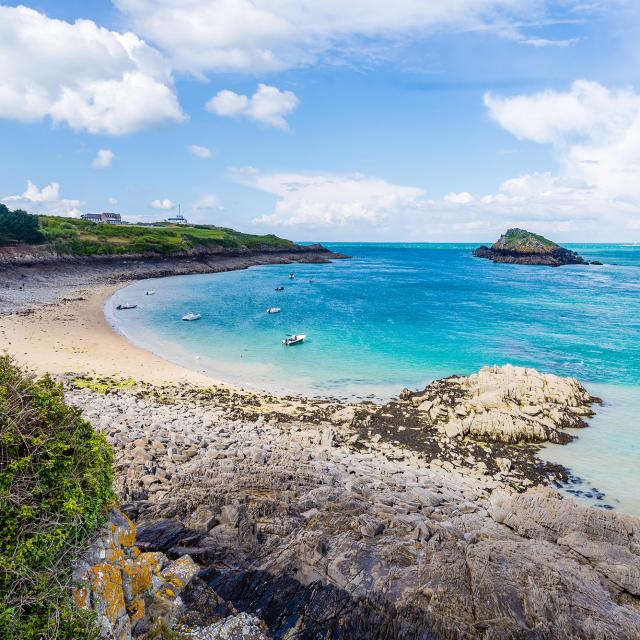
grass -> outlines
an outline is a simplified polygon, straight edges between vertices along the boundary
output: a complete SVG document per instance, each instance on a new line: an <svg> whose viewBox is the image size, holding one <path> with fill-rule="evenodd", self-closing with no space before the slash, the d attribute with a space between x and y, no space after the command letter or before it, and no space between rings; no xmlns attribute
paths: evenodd
<svg viewBox="0 0 640 640"><path fill-rule="evenodd" d="M558 246L557 244L547 239L540 235L520 229L509 229L504 235L504 239L506 247L530 244L533 240L545 247L549 247L549 248Z"/></svg>
<svg viewBox="0 0 640 640"><path fill-rule="evenodd" d="M218 247L230 250L240 250L264 247L285 249L292 246L292 242L273 235L254 235L242 233L234 230L206 225L182 226L161 223L151 226L129 225L101 225L79 219L49 216L38 216L40 230L44 236L47 243L51 244L59 254L86 256L134 254L153 254L168 255L189 252L204 251Z"/></svg>

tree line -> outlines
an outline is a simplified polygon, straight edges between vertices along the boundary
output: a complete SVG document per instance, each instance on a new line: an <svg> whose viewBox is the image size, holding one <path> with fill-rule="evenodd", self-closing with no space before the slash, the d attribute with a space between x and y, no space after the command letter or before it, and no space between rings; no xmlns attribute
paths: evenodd
<svg viewBox="0 0 640 640"><path fill-rule="evenodd" d="M10 241L17 241L29 243L37 243L46 240L39 228L39 222L37 216L30 214L23 210L19 209L11 211L4 204L0 204L0 244L5 244Z"/></svg>

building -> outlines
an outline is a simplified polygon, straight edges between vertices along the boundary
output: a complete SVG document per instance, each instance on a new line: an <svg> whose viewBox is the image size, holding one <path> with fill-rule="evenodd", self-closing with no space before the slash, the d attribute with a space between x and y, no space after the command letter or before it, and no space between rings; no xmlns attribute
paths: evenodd
<svg viewBox="0 0 640 640"><path fill-rule="evenodd" d="M168 218L164 221L171 224L182 225L187 225L188 223L186 218L180 214L176 215L176 216Z"/></svg>
<svg viewBox="0 0 640 640"><path fill-rule="evenodd" d="M99 214L95 214L89 213L81 215L81 219L99 224L109 224L116 225L127 224L123 222L120 214L112 213L108 212L104 212Z"/></svg>

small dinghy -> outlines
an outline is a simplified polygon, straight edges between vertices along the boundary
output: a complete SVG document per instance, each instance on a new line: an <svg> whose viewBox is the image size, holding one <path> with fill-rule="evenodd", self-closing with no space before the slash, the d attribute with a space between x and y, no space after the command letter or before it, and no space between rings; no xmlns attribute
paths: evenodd
<svg viewBox="0 0 640 640"><path fill-rule="evenodd" d="M282 312L280 307L277 307L273 306L275 307L270 307L266 309L267 314L274 314Z"/></svg>
<svg viewBox="0 0 640 640"><path fill-rule="evenodd" d="M189 313L185 315L182 318L183 321L193 321L198 320L202 317L201 314L197 313Z"/></svg>
<svg viewBox="0 0 640 640"><path fill-rule="evenodd" d="M275 291L284 291L284 287L282 286L280 286L275 288Z"/></svg>
<svg viewBox="0 0 640 640"><path fill-rule="evenodd" d="M138 308L136 304L118 304L116 307L117 310L126 310Z"/></svg>
<svg viewBox="0 0 640 640"><path fill-rule="evenodd" d="M145 295L150 296L155 295L155 291L153 290L149 290L151 291L146 291Z"/></svg>
<svg viewBox="0 0 640 640"><path fill-rule="evenodd" d="M291 346L297 344L302 343L307 336L304 334L291 334L282 340L283 345L287 346Z"/></svg>

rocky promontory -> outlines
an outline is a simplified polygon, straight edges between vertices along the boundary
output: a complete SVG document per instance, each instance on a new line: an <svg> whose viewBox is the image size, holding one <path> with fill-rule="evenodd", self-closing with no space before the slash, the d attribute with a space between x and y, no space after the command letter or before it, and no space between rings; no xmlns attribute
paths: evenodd
<svg viewBox="0 0 640 640"><path fill-rule="evenodd" d="M490 247L483 245L474 251L474 256L492 260L492 262L534 265L559 266L573 264L586 264L585 260L575 252L565 248L540 235L518 228L511 228L504 234Z"/></svg>
<svg viewBox="0 0 640 640"><path fill-rule="evenodd" d="M148 612L136 619L123 568L124 601L130 618L99 608L102 622L115 631L130 625L132 637L149 632L150 616L165 616L183 636L208 640L230 637L241 639L328 638L350 640L591 639L640 637L640 522L633 517L580 504L552 489L555 468L535 458L536 440L564 440L558 434L568 427L583 427L594 400L578 382L520 367L488 367L471 376L438 380L419 392L406 391L385 405L282 398L218 388L121 386L79 378L70 382L66 397L108 438L116 456L116 488L123 510L137 525L136 551L128 556L156 561L150 588L142 591ZM169 584L179 562L189 575Z"/></svg>

